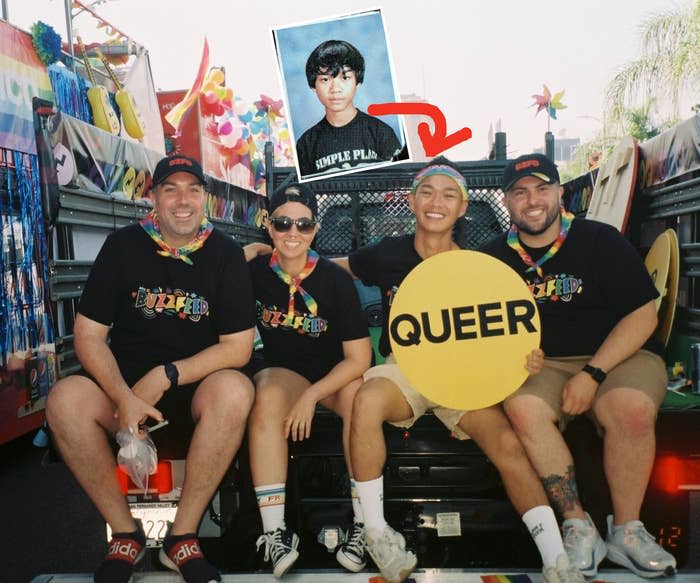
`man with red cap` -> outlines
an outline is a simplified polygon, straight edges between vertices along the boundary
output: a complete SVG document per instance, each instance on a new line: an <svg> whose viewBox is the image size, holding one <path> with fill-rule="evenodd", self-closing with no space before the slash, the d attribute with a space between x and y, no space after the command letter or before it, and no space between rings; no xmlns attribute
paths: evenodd
<svg viewBox="0 0 700 583"><path fill-rule="evenodd" d="M253 344L255 309L248 269L241 249L230 237L212 227L205 215L205 178L199 162L183 155L161 159L154 170L151 190L153 209L141 222L109 234L96 259L82 295L74 327L75 349L85 373L61 379L49 393L46 414L55 442L66 463L112 529L107 557L94 575L96 583L126 583L145 550L146 539L141 525L134 520L117 481L111 440L120 429L140 438L146 437L146 420L168 420L171 425L153 435L156 441L169 431L180 441L191 437L180 503L160 553L161 563L179 572L187 583L220 582L220 574L203 556L196 533L201 517L238 449L253 400L253 388L250 380L236 369L248 363Z"/></svg>
<svg viewBox="0 0 700 583"><path fill-rule="evenodd" d="M676 559L658 545L638 518L655 455L655 419L666 393L667 377L659 343L651 338L658 322L654 299L659 295L637 251L614 227L595 221L577 219L563 207L557 166L541 153L518 157L506 166L503 178L504 203L510 213L511 229L481 249L505 262L518 272L531 289L539 309L545 358L543 371L528 378L522 387L505 401L505 411L522 441L555 509L563 518L564 543L570 559L585 575L593 578L603 557L626 567L642 577L656 577L675 573ZM607 541L602 540L590 516L583 510L578 495L573 458L560 431L570 419L585 412L592 417L604 438L604 467L611 494L614 514L607 516Z"/></svg>

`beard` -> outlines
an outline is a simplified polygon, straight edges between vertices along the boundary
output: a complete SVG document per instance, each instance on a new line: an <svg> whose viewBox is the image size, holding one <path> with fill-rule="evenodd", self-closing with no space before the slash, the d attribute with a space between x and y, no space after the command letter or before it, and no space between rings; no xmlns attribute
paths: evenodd
<svg viewBox="0 0 700 583"><path fill-rule="evenodd" d="M534 236L541 234L547 230L559 217L561 212L560 207L557 206L548 211L544 223L538 227L532 226L523 219L518 220L512 219L512 222L515 224L519 231L529 235Z"/></svg>

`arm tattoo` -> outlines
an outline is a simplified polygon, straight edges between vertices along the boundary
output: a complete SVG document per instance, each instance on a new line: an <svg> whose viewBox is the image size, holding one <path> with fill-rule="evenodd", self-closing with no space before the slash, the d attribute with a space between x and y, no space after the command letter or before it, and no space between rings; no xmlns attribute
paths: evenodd
<svg viewBox="0 0 700 583"><path fill-rule="evenodd" d="M540 477L548 498L554 509L561 517L564 512L569 511L580 505L575 476L575 469L573 465L569 465L564 475L558 475L554 474L544 477Z"/></svg>

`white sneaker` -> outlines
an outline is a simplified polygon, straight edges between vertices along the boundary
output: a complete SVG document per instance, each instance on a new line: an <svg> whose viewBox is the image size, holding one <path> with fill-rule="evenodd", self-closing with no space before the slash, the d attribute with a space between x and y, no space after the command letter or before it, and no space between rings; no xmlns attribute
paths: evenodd
<svg viewBox="0 0 700 583"><path fill-rule="evenodd" d="M585 520L573 518L565 520L562 524L564 547L571 564L587 577L593 577L597 574L598 566L606 556L607 550L605 543L599 534L588 513L585 513Z"/></svg>
<svg viewBox="0 0 700 583"><path fill-rule="evenodd" d="M387 525L383 531L367 530L366 535L367 550L384 578L390 583L400 583L412 572L416 565L417 559L413 553L405 550L405 540L403 536Z"/></svg>
<svg viewBox="0 0 700 583"><path fill-rule="evenodd" d="M340 547L336 554L336 559L343 567L352 572L358 572L363 570L366 565L366 554L365 531L363 523L353 523L352 527L348 530L346 540Z"/></svg>
<svg viewBox="0 0 700 583"><path fill-rule="evenodd" d="M629 521L619 526L613 526L613 515L608 515L607 519L608 531L606 539L608 551L607 555L609 560L617 564L628 568L640 577L651 578L668 575L674 575L676 571L676 559L659 545L651 534L644 527L643 523L638 520Z"/></svg>
<svg viewBox="0 0 700 583"><path fill-rule="evenodd" d="M575 566L571 565L568 556L564 553L557 557L555 566L543 570L543 576L545 583L585 583L585 577Z"/></svg>

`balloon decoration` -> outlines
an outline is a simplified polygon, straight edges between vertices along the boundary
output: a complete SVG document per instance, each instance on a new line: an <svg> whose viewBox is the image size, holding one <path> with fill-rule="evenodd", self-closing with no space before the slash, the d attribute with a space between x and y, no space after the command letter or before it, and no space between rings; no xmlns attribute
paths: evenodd
<svg viewBox="0 0 700 583"><path fill-rule="evenodd" d="M543 94L541 95L534 94L532 96L535 101L532 105L532 107L537 106L536 115L544 109L547 113L547 132L550 128L550 119L557 119L557 110L565 109L567 106L561 103L561 99L566 91L563 90L552 95L547 85L543 84Z"/></svg>
<svg viewBox="0 0 700 583"><path fill-rule="evenodd" d="M200 115L205 119L202 125L205 140L212 144L220 158L220 169L217 177L242 187L265 193L265 173L264 160L265 142L271 142L274 146L274 155L275 165L286 166L293 165L291 141L281 100L276 100L266 95L261 95L259 99L250 104L238 96L234 96L232 89L225 86L225 77L223 69L214 67L209 70L199 94Z"/></svg>

